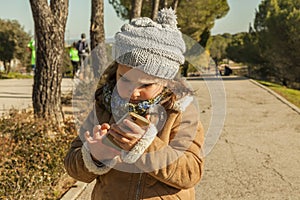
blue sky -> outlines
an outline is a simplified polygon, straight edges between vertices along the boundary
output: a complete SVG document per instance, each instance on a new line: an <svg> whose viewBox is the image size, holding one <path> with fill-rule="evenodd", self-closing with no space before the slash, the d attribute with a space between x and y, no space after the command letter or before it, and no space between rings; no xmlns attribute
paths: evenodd
<svg viewBox="0 0 300 200"><path fill-rule="evenodd" d="M255 15L255 10L262 0L227 0L230 7L229 13L221 19L217 20L213 29L212 30L212 35L226 32L230 33L235 33L244 31L248 31L249 23L253 22ZM91 4L89 0L69 0L69 13L66 30L66 39L79 39L81 32L89 33L90 11ZM24 27L25 31L33 34L33 30L34 28L31 10L29 0L0 0L0 19L16 19ZM111 37L117 32L125 21L120 20L116 15L114 10L107 0L104 0L105 24L105 31L106 37Z"/></svg>
<svg viewBox="0 0 300 200"><path fill-rule="evenodd" d="M258 7L262 0L227 0L228 4L229 4L230 10L225 17L222 18L218 20L216 20L214 28L212 30L212 34L216 34L228 32L229 33L236 33L246 31L248 31L250 22L252 25L255 17L255 10L259 8Z"/></svg>

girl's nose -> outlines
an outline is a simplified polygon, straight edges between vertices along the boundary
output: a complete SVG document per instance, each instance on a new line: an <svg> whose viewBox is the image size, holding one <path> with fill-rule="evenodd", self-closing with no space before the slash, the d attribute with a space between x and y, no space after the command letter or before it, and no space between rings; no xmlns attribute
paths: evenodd
<svg viewBox="0 0 300 200"><path fill-rule="evenodd" d="M134 88L131 96L134 98L136 98L140 96L141 95L140 90L139 88Z"/></svg>

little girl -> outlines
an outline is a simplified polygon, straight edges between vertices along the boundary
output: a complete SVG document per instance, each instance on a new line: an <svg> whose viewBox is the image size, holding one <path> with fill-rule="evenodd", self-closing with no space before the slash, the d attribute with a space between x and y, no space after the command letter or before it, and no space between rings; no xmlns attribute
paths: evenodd
<svg viewBox="0 0 300 200"><path fill-rule="evenodd" d="M177 27L176 15L172 9L163 9L159 14L157 23L146 17L134 19L130 24L123 25L120 32L116 34L115 39L116 60L106 69L99 82L95 95L95 110L91 112L80 128L80 135L72 142L71 147L65 158L65 166L69 175L80 181L89 183L96 179L96 183L91 198L99 200L166 199L181 199L190 200L195 199L195 192L194 187L200 180L203 170L203 160L202 151L204 136L203 128L199 120L199 112L193 96L193 91L178 77L179 67L184 61L185 44ZM128 118L123 118L129 111L144 117L150 121L149 125L140 126ZM119 146L107 145L107 141ZM112 140L108 141L108 135Z"/></svg>

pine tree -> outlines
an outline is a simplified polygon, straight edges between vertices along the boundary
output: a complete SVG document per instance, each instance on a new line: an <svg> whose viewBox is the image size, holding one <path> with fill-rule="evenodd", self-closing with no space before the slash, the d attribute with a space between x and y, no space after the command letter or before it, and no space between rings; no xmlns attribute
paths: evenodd
<svg viewBox="0 0 300 200"><path fill-rule="evenodd" d="M61 123L63 119L63 116L61 102L61 89L62 75L61 70L63 62L65 34L65 30L68 13L68 0L51 0L48 5L48 1L40 0L30 0L30 3L34 21L36 41L36 68L34 77L33 94L32 98L34 111L36 117L44 118L48 120L52 120Z"/></svg>

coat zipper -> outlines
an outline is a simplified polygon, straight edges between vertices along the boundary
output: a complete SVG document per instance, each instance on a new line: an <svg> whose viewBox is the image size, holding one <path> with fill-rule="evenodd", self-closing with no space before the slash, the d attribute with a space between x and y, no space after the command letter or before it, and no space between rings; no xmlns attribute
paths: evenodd
<svg viewBox="0 0 300 200"><path fill-rule="evenodd" d="M137 187L136 198L134 199L139 200L140 193L141 187L140 189L141 185L142 175L144 174L140 173L139 180L137 184Z"/></svg>

